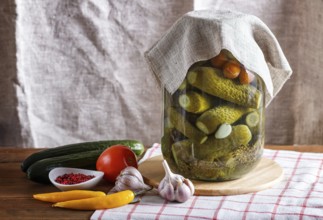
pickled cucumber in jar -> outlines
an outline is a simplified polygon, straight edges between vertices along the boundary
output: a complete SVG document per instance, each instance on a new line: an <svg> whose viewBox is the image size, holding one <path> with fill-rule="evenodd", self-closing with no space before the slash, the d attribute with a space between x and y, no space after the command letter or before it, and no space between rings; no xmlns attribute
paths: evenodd
<svg viewBox="0 0 323 220"><path fill-rule="evenodd" d="M162 153L172 170L190 179L209 181L223 181L237 179L245 175L257 165L262 155L264 140L264 133L265 87L261 78L256 74L250 73L228 50L222 50L219 55L211 59L194 64L189 69L184 80L175 93L171 94L164 90L164 121L162 142Z"/></svg>

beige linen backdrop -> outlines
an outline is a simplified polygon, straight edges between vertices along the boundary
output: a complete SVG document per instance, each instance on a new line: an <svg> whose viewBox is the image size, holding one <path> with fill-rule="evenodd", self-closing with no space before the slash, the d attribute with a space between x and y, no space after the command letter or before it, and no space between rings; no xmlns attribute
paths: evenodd
<svg viewBox="0 0 323 220"><path fill-rule="evenodd" d="M320 71L323 67L323 0L317 0L194 0L170 0L158 1L136 0L54 0L2 0L0 7L0 146L35 147L50 147L77 142L108 139L139 139L147 146L160 141L161 130L162 96L158 83L148 69L143 55L165 32L174 22L186 12L197 9L230 9L255 15L265 22L277 38L293 70L293 75L269 106L266 113L266 142L270 144L323 144L323 115L321 90L323 86L323 75Z"/></svg>

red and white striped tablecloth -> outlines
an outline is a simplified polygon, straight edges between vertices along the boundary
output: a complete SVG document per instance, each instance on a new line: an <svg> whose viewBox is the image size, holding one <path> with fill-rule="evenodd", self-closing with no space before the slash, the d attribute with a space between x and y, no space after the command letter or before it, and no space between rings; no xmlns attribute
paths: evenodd
<svg viewBox="0 0 323 220"><path fill-rule="evenodd" d="M264 149L264 156L277 162L284 170L284 177L282 181L271 188L256 193L230 196L194 196L184 203L169 202L159 197L156 191L152 191L142 196L140 203L127 205L122 207L106 210L98 210L93 213L90 219L109 219L113 220L128 219L148 220L149 219L187 219L191 220L196 219L254 219L258 220L263 219L323 219L323 153L305 153L290 151ZM155 143L147 152L142 160L161 154L160 145Z"/></svg>

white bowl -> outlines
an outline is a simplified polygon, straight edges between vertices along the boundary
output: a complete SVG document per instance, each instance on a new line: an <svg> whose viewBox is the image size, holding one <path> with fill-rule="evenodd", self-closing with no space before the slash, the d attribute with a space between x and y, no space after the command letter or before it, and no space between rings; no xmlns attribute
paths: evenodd
<svg viewBox="0 0 323 220"><path fill-rule="evenodd" d="M62 167L52 169L49 173L49 178L52 184L56 186L58 188L63 191L81 189L88 189L92 188L98 184L101 180L103 177L104 173L100 171L89 170L85 169L74 168ZM69 174L71 173L77 174L79 173L87 175L94 175L94 178L91 179L81 183L69 185L63 184L61 184L55 181L57 177L61 176L65 174Z"/></svg>

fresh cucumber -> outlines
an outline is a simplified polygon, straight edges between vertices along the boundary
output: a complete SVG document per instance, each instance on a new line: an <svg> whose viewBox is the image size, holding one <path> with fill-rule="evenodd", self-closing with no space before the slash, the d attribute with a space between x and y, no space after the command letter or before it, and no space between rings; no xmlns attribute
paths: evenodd
<svg viewBox="0 0 323 220"><path fill-rule="evenodd" d="M57 147L43 150L35 153L29 156L22 162L21 167L22 171L26 172L29 167L34 163L38 161L43 159L55 157L68 155L76 153L80 153L90 151L97 150L102 153L105 149L111 146L118 144L129 146L132 151L139 157L144 151L144 145L140 142L136 140L106 140L104 141L86 142L67 145Z"/></svg>
<svg viewBox="0 0 323 220"><path fill-rule="evenodd" d="M39 160L32 164L27 170L27 178L33 181L40 183L50 183L48 175L51 170L57 167L64 167L79 168L95 170L96 166L96 162L98 158L102 152L101 150L93 150L91 151L81 152L60 156L52 157L44 159Z"/></svg>

